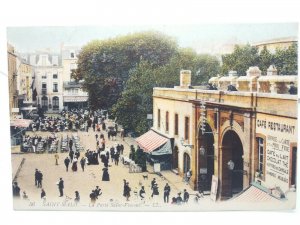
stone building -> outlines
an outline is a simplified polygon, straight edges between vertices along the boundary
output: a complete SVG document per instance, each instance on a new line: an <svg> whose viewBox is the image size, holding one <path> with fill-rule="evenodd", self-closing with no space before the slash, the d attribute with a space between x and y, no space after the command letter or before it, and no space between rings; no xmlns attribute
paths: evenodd
<svg viewBox="0 0 300 225"><path fill-rule="evenodd" d="M17 55L15 54L15 50L13 46L9 44L7 44L7 48L8 66L8 75L9 95L9 102L10 116L13 117L19 113L18 102L18 97L17 78L18 74L17 73Z"/></svg>
<svg viewBox="0 0 300 225"><path fill-rule="evenodd" d="M297 96L284 93L265 93L259 92L253 83L259 79L258 68L249 68L249 85L241 84L237 87L243 87L244 91L210 90L194 89L190 83L191 74L187 71L181 72L181 86L172 88L153 88L153 126L148 136L153 138L147 142L147 132L143 138L138 138L138 144L148 152L154 152L160 150L167 140L171 140L170 150L165 152L171 152L171 165L173 170L184 176L188 170L192 170L192 176L189 182L193 189L208 192L212 191L212 178L214 177L216 181L215 185L217 198L222 200L230 198L248 190L254 184L267 195L280 198L277 193L285 193L295 187L296 173L297 138ZM234 81L237 85L240 79L234 76ZM214 82L221 79L215 77ZM258 76L254 80L252 76Z"/></svg>
<svg viewBox="0 0 300 225"><path fill-rule="evenodd" d="M285 50L293 44L297 44L298 42L298 41L297 37L284 37L286 38L281 38L269 40L253 43L252 46L257 47L260 53L264 48L265 46L271 53L275 53L276 51L276 49L280 49Z"/></svg>

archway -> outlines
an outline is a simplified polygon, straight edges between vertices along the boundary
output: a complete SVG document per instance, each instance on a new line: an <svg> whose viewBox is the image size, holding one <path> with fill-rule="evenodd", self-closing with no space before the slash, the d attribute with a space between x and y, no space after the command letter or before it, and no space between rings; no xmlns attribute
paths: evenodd
<svg viewBox="0 0 300 225"><path fill-rule="evenodd" d="M183 156L184 164L184 169L183 167L184 171L183 170L184 174L188 171L190 170L190 156L186 153L185 152Z"/></svg>
<svg viewBox="0 0 300 225"><path fill-rule="evenodd" d="M204 133L200 130L199 129L198 136L198 167L199 171L198 176L198 189L202 191L210 191L211 187L211 184L212 176L214 173L214 158L215 154L214 149L214 136L211 127L206 122L205 126L205 130Z"/></svg>
<svg viewBox="0 0 300 225"><path fill-rule="evenodd" d="M178 157L179 151L177 146L175 146L173 150L173 169L178 169Z"/></svg>
<svg viewBox="0 0 300 225"><path fill-rule="evenodd" d="M239 137L235 131L229 130L224 134L222 142L222 190L221 194L222 198L229 198L243 190L243 170L244 172L243 164L244 166L243 157L243 146L241 141Z"/></svg>

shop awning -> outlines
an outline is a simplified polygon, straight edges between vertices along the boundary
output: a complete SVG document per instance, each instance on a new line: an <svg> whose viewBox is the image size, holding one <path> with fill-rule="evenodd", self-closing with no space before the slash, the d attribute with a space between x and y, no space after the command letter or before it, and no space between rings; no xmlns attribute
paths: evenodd
<svg viewBox="0 0 300 225"><path fill-rule="evenodd" d="M238 202L245 202L270 203L278 203L280 200L274 197L268 193L255 186L251 185L248 189L244 190L241 194L234 198L232 198L233 201Z"/></svg>
<svg viewBox="0 0 300 225"><path fill-rule="evenodd" d="M145 151L143 152L151 153L157 149L161 147L166 144L169 140L169 139L159 134L152 130L149 130L149 131L137 138L136 141L140 147Z"/></svg>
<svg viewBox="0 0 300 225"><path fill-rule="evenodd" d="M21 127L25 128L29 127L29 125L33 122L32 120L24 119L13 119L11 120L10 121L10 126L17 127Z"/></svg>
<svg viewBox="0 0 300 225"><path fill-rule="evenodd" d="M88 96L64 96L64 97L63 101L66 102L87 102L88 100Z"/></svg>

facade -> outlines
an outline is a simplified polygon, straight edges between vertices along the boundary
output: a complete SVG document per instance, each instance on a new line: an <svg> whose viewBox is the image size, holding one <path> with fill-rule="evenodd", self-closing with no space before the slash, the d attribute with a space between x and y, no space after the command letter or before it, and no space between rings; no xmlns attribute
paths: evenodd
<svg viewBox="0 0 300 225"><path fill-rule="evenodd" d="M295 37L285 37L287 38L274 39L261 42L253 43L252 46L254 46L258 48L259 52L263 50L264 46L265 47L272 53L275 53L276 51L276 49L282 49L282 50L286 49L292 45L293 44L297 44L298 42L297 38Z"/></svg>
<svg viewBox="0 0 300 225"><path fill-rule="evenodd" d="M33 107L34 102L33 101L33 92L32 87L34 75L34 68L23 59L19 57L17 57L17 69L18 67L17 75L18 73L17 80L18 99L18 103L20 110L20 112L24 115L25 115L37 107Z"/></svg>
<svg viewBox="0 0 300 225"><path fill-rule="evenodd" d="M7 43L8 68L8 75L9 95L9 102L10 116L13 117L19 113L18 102L18 95L17 78L18 74L17 73L17 54L16 56L14 47Z"/></svg>
<svg viewBox="0 0 300 225"><path fill-rule="evenodd" d="M82 89L83 81L76 82L73 78L72 80L71 74L73 70L77 69L77 59L78 61L77 54L78 56L80 50L78 47L74 46L66 46L62 45L61 50L62 60L63 76L62 74L63 86L63 105L65 109L78 108L87 107L88 101L88 93L83 91Z"/></svg>
<svg viewBox="0 0 300 225"><path fill-rule="evenodd" d="M263 93L249 89L241 91L213 90L206 90L194 89L188 84L184 83L184 80L190 81L189 75L181 80L181 86L172 88L154 88L153 95L153 130L165 137L174 139L174 144L172 150L172 165L182 176L191 168L192 174L190 185L196 190L211 192L212 175L216 176L218 181L217 190L218 199L228 199L246 189L253 183L260 185L275 196L280 192L285 193L295 187L296 171L297 139L297 96L284 93ZM250 68L249 75L253 74ZM257 71L256 67L253 71Z"/></svg>

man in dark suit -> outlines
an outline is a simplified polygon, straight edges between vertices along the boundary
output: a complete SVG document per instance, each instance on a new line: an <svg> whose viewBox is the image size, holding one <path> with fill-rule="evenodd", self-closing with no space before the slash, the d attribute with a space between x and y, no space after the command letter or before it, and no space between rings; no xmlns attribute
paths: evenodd
<svg viewBox="0 0 300 225"><path fill-rule="evenodd" d="M66 167L66 171L68 172L68 169L70 161L69 157L66 157L64 161L64 163Z"/></svg>
<svg viewBox="0 0 300 225"><path fill-rule="evenodd" d="M60 194L59 198L60 197L62 197L63 196L64 182L62 178L61 177L58 183L58 186Z"/></svg>
<svg viewBox="0 0 300 225"><path fill-rule="evenodd" d="M169 198L170 192L171 190L169 185L168 184L167 182L164 188L164 202L167 203L169 202Z"/></svg>

